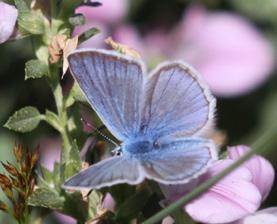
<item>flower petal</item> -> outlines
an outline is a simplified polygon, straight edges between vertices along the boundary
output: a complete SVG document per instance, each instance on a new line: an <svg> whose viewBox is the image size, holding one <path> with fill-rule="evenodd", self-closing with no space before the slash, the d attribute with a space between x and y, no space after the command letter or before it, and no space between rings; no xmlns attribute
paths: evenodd
<svg viewBox="0 0 277 224"><path fill-rule="evenodd" d="M215 185L202 195L190 203L185 206L186 211L194 220L206 223L222 223L231 222L241 218L247 215L256 211L261 203L261 195L259 191L255 185L251 182L252 176L249 170L244 167L240 167L227 176L222 180ZM217 161L211 169L205 174L201 177L202 181L211 177L217 174L232 163L234 161L228 160L223 160L221 161Z"/></svg>
<svg viewBox="0 0 277 224"><path fill-rule="evenodd" d="M252 24L242 17L235 14L217 11L218 12L209 12L203 8L193 6L186 13L182 23L179 29L183 34L183 47L174 48L176 57L185 59L197 68L204 77L215 94L228 97L242 94L250 91L263 83L269 76L274 66L273 51L272 47L269 42Z"/></svg>
<svg viewBox="0 0 277 224"><path fill-rule="evenodd" d="M266 224L276 224L277 222L277 207L273 207L265 209L259 211L240 220L234 222L229 224Z"/></svg>
<svg viewBox="0 0 277 224"><path fill-rule="evenodd" d="M18 13L17 9L14 6L1 2L0 3L0 43L7 41L13 32L17 17Z"/></svg>
<svg viewBox="0 0 277 224"><path fill-rule="evenodd" d="M102 5L98 7L82 6L81 6L76 9L76 13L82 13L86 18L89 22L98 22L102 23L107 24L115 23L119 21L125 16L126 16L129 6L129 1L127 0L104 0L106 1L101 1Z"/></svg>
<svg viewBox="0 0 277 224"><path fill-rule="evenodd" d="M270 162L261 156L257 155L255 155L244 164L250 171L252 173L252 177L253 177L252 181L257 187L261 193L263 201L267 197L272 187L274 179L275 174L274 169ZM228 147L228 157L231 159L235 160L239 158L245 154L245 153L251 149L247 146L241 145L233 147Z"/></svg>

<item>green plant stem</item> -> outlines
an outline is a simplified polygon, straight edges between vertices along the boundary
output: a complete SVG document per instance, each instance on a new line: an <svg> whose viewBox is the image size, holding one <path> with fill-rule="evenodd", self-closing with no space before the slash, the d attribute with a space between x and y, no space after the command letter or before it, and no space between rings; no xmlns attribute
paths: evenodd
<svg viewBox="0 0 277 224"><path fill-rule="evenodd" d="M50 0L50 6L51 14L51 18L56 18L57 16L57 6L56 8L57 1L55 0Z"/></svg>
<svg viewBox="0 0 277 224"><path fill-rule="evenodd" d="M71 141L68 130L67 126L67 122L68 118L62 91L62 88L59 81L59 71L57 67L51 65L50 70L50 76L49 80L51 88L53 92L54 97L57 109L58 116L61 124L62 128L60 132L62 138L63 146L63 147L61 155L61 162L62 164L70 158Z"/></svg>
<svg viewBox="0 0 277 224"><path fill-rule="evenodd" d="M262 137L257 140L254 144L252 144L251 150L235 162L230 166L225 169L220 173L197 187L191 192L173 203L154 215L142 223L145 224L152 224L157 222L161 220L165 217L173 213L175 210L180 208L206 191L215 184L227 175L233 171L246 161L252 156L257 153L263 151L266 144L271 138L275 137L274 135L275 133L274 128L273 130L267 131L266 131Z"/></svg>

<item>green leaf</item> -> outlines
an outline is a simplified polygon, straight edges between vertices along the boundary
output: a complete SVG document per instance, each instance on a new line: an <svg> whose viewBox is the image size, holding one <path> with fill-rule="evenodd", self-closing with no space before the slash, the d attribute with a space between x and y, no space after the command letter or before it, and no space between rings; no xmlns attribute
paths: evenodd
<svg viewBox="0 0 277 224"><path fill-rule="evenodd" d="M77 144L75 139L72 144L72 146L70 152L70 159L65 162L67 163L63 164L62 175L64 178L64 180L69 179L67 178L71 177L80 171L81 167L81 161L80 154Z"/></svg>
<svg viewBox="0 0 277 224"><path fill-rule="evenodd" d="M41 174L38 174L37 177L37 186L41 187L42 188L52 188L50 187L54 185L54 183L53 172L49 171L46 167L40 166L39 167L41 171Z"/></svg>
<svg viewBox="0 0 277 224"><path fill-rule="evenodd" d="M79 86L77 82L74 82L74 84L70 92L70 94L75 100L83 103L87 103L86 97L85 96L83 92Z"/></svg>
<svg viewBox="0 0 277 224"><path fill-rule="evenodd" d="M78 43L80 44L84 42L92 37L97 34L101 32L100 31L98 28L92 27L94 28L91 28L86 31L79 36Z"/></svg>
<svg viewBox="0 0 277 224"><path fill-rule="evenodd" d="M28 204L31 206L38 206L53 209L58 210L62 210L64 206L65 198L59 195L59 193L53 189L47 188L37 188L31 195L31 196L28 201Z"/></svg>
<svg viewBox="0 0 277 224"><path fill-rule="evenodd" d="M55 113L49 110L46 110L45 117L45 121L48 123L57 130L61 133L63 130L63 128L59 118Z"/></svg>
<svg viewBox="0 0 277 224"><path fill-rule="evenodd" d="M44 116L40 114L37 108L31 106L27 106L15 112L8 120L5 124L4 127L8 128L8 129L23 133L32 131L33 130L36 128L41 120L44 119Z"/></svg>
<svg viewBox="0 0 277 224"><path fill-rule="evenodd" d="M185 224L183 223L190 224L194 224L195 222L191 219L189 215L185 213L183 209L182 208L177 210L171 215L173 215L175 223L178 224Z"/></svg>
<svg viewBox="0 0 277 224"><path fill-rule="evenodd" d="M14 0L15 5L19 12L20 13L25 13L30 12L30 10L28 6L24 0Z"/></svg>
<svg viewBox="0 0 277 224"><path fill-rule="evenodd" d="M146 203L151 194L151 190L145 187L143 189L139 190L136 194L132 196L128 199L122 204L119 207L116 214L116 219L121 221L122 222L130 220L136 217L142 210L142 209Z"/></svg>
<svg viewBox="0 0 277 224"><path fill-rule="evenodd" d="M78 14L74 16L69 18L69 22L72 26L83 25L85 24L85 18L82 14Z"/></svg>
<svg viewBox="0 0 277 224"><path fill-rule="evenodd" d="M41 61L36 59L33 59L26 62L25 67L25 80L32 78L40 78L44 76L48 75L48 66Z"/></svg>
<svg viewBox="0 0 277 224"><path fill-rule="evenodd" d="M21 29L24 29L22 30L32 34L44 34L45 28L44 24L44 20L42 16L30 13L20 13L18 17L18 23Z"/></svg>
<svg viewBox="0 0 277 224"><path fill-rule="evenodd" d="M95 191L92 191L89 195L89 199L88 197L89 202L88 209L88 215L90 219L92 219L96 217L99 206L100 205L101 205L102 198L102 194L100 192L93 190Z"/></svg>

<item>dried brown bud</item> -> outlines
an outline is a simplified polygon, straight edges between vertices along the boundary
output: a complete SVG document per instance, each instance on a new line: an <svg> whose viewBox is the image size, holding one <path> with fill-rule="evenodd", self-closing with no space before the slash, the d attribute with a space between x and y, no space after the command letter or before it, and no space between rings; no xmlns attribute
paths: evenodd
<svg viewBox="0 0 277 224"><path fill-rule="evenodd" d="M6 204L2 201L0 201L0 210L5 211L6 212L8 208Z"/></svg>
<svg viewBox="0 0 277 224"><path fill-rule="evenodd" d="M30 151L27 151L25 158L25 162L26 168L27 169L26 172L29 172L31 169L31 156Z"/></svg>
<svg viewBox="0 0 277 224"><path fill-rule="evenodd" d="M58 34L52 38L51 42L48 47L48 49L50 56L50 62L53 63L57 63L61 57L63 53L63 50L65 46L67 38L67 36L63 34Z"/></svg>
<svg viewBox="0 0 277 224"><path fill-rule="evenodd" d="M33 152L31 158L31 168L32 170L38 160L39 158L39 146L37 146L35 150Z"/></svg>
<svg viewBox="0 0 277 224"><path fill-rule="evenodd" d="M17 179L10 176L11 181L13 186L18 187L16 188L20 188L20 185Z"/></svg>
<svg viewBox="0 0 277 224"><path fill-rule="evenodd" d="M20 185L21 188L25 188L26 184L25 180L21 174L19 177L18 175L18 181Z"/></svg>
<svg viewBox="0 0 277 224"><path fill-rule="evenodd" d="M70 53L77 48L78 44L78 36L75 37L71 39L70 38L66 40L66 42L65 46L63 50L63 75L65 74L69 66L69 64L67 58Z"/></svg>
<svg viewBox="0 0 277 224"><path fill-rule="evenodd" d="M6 176L2 174L0 174L0 183L2 187L2 185L7 186L11 186L11 182L9 178Z"/></svg>
<svg viewBox="0 0 277 224"><path fill-rule="evenodd" d="M13 198L13 192L11 188L12 187L7 187L7 185L4 189L2 188L3 191L10 200L14 199Z"/></svg>
<svg viewBox="0 0 277 224"><path fill-rule="evenodd" d="M15 145L13 149L13 151L17 161L18 162L22 160L23 153L23 149L21 145Z"/></svg>
<svg viewBox="0 0 277 224"><path fill-rule="evenodd" d="M18 172L15 166L8 162L6 162L6 164L2 162L1 162L3 166L6 170L8 172L12 175L14 176L18 176Z"/></svg>
<svg viewBox="0 0 277 224"><path fill-rule="evenodd" d="M105 39L105 43L109 45L113 49L123 54L125 54L131 56L135 58L139 58L141 57L139 53L134 49L126 45L122 44L119 43L114 41L111 37L107 37L109 38Z"/></svg>

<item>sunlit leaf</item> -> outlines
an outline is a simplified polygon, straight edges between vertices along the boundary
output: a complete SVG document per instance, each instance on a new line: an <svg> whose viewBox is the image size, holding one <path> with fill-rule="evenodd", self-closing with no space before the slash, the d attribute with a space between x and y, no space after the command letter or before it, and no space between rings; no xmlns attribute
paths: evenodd
<svg viewBox="0 0 277 224"><path fill-rule="evenodd" d="M26 62L25 67L25 80L32 78L40 78L44 76L48 75L48 66L39 60L33 59Z"/></svg>
<svg viewBox="0 0 277 224"><path fill-rule="evenodd" d="M5 124L4 127L8 128L8 129L23 133L32 131L33 130L37 127L39 123L44 117L45 116L41 115L37 108L31 106L27 106L15 112L8 120Z"/></svg>

